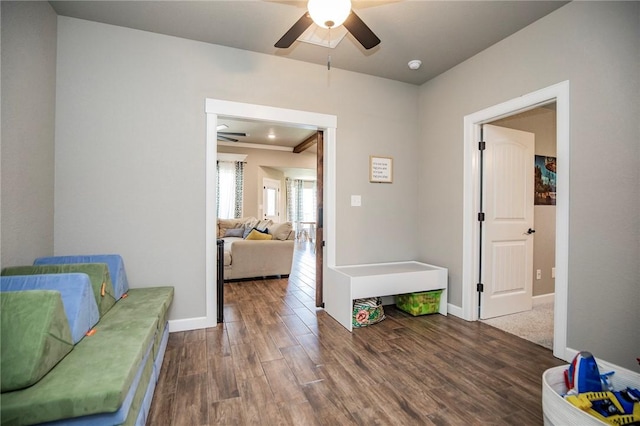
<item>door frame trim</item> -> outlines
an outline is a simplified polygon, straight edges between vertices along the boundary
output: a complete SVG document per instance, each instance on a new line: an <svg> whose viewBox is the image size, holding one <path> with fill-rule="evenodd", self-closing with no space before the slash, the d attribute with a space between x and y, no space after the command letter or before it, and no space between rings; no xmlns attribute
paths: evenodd
<svg viewBox="0 0 640 426"><path fill-rule="evenodd" d="M336 215L336 142L337 116L312 112L207 98L205 102L206 124L205 229L205 291L206 317L196 324L190 324L190 329L216 327L216 269L217 265L216 246L216 199L217 121L220 116L273 122L324 131L324 220L325 262L323 268L335 267Z"/></svg>
<svg viewBox="0 0 640 426"><path fill-rule="evenodd" d="M569 187L570 125L569 104L570 86L568 80L557 84L487 108L464 117L463 238L462 293L462 318L468 321L478 321L478 295L476 291L478 264L478 248L479 228L477 218L477 210L479 195L479 153L477 146L480 135L480 125L487 123L550 103L556 102L557 129L557 161L558 167L557 180L556 229L556 264L554 322L554 342L553 355L568 362L574 352L567 349L568 268L569 220Z"/></svg>

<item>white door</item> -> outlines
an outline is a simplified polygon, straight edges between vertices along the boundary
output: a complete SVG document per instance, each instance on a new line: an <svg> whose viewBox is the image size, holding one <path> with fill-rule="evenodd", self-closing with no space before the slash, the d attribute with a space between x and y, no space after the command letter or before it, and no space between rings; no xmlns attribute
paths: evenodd
<svg viewBox="0 0 640 426"><path fill-rule="evenodd" d="M265 178L263 180L263 219L270 219L276 223L280 222L279 218L280 214L280 204L281 182L277 180Z"/></svg>
<svg viewBox="0 0 640 426"><path fill-rule="evenodd" d="M486 148L484 152L483 207L485 215L482 250L482 281L484 288L481 298L480 318L485 319L515 313L532 309L533 241L534 169L534 156L535 136L531 133L489 125L483 125Z"/></svg>

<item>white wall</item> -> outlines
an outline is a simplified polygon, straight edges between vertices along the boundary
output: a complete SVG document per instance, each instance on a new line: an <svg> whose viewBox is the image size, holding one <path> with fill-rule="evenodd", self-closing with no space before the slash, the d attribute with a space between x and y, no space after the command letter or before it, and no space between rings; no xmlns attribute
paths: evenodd
<svg viewBox="0 0 640 426"><path fill-rule="evenodd" d="M640 214L640 145L637 140L640 132L640 2L572 2L422 86L420 92L421 145L419 158L422 166L419 185L420 255L449 268L449 303L461 306L463 147L463 116L566 80L570 80L570 202L568 310L568 347L578 350L590 350L597 356L628 368L639 369L635 359L640 352L637 326L640 322Z"/></svg>
<svg viewBox="0 0 640 426"><path fill-rule="evenodd" d="M204 316L205 260L205 97L332 114L338 116L337 145L337 261L342 264L414 258L417 252L417 206L411 202L417 195L417 165L414 158L418 142L417 115L418 94L416 86L340 70L336 62L329 72L323 66L60 16L58 23L58 70L56 125L55 252L117 252L123 255L132 287L175 285L176 293L170 314L171 320ZM396 169L394 185L375 185L368 183L368 159L370 154L394 156ZM363 208L349 207L350 194L362 194Z"/></svg>
<svg viewBox="0 0 640 426"><path fill-rule="evenodd" d="M32 264L35 257L53 255L54 243L53 233L54 211L54 146L57 16L48 2L1 2L1 88L2 92L1 169L1 262L2 267Z"/></svg>

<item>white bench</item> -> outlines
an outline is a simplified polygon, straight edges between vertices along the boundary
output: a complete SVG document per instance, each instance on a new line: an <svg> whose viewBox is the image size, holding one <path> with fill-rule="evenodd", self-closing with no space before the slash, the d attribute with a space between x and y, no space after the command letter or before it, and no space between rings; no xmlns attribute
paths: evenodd
<svg viewBox="0 0 640 426"><path fill-rule="evenodd" d="M372 297L380 297L435 290L442 290L439 309L440 314L447 315L447 280L448 270L445 268L415 261L396 262L342 266L328 269L324 284L324 292L325 311L335 319L348 330L352 331L353 300Z"/></svg>

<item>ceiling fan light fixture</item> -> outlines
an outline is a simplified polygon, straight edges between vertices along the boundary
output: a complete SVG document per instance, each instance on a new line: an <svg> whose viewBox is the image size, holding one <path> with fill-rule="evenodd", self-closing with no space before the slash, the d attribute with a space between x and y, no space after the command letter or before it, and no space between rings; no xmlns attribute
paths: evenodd
<svg viewBox="0 0 640 426"><path fill-rule="evenodd" d="M310 15L315 24L323 28L334 28L343 24L349 15L351 8L351 0L309 0L307 6Z"/></svg>

